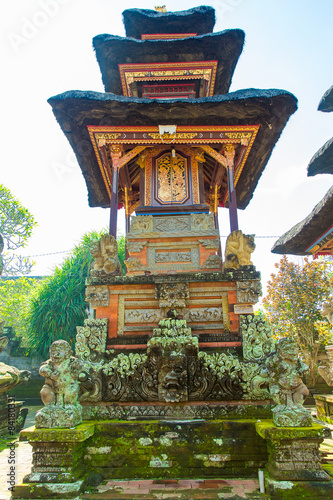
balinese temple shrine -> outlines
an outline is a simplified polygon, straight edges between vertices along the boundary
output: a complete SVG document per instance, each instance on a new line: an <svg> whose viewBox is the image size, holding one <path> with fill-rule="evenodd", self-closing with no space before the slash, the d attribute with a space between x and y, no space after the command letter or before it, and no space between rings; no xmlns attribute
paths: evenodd
<svg viewBox="0 0 333 500"><path fill-rule="evenodd" d="M89 206L110 209L110 232L90 246L94 264L86 281L86 299L96 313L77 328L75 357L69 358L70 347L63 341L53 343L50 350L50 358L39 371L47 379L41 393L45 405L36 416L36 428L24 432L34 451L32 472L21 486L16 486L13 498L125 498L152 498L150 488L169 487L169 493L158 492L156 498L240 498L236 478L241 478L248 498L278 500L301 497L305 488L312 498L327 500L333 484L320 462L319 445L324 440L325 428L315 424L302 403L307 390L300 377L306 370L289 341L275 343L269 326L252 311L261 293L260 274L250 259L255 247L254 237L238 226L237 212L247 207L274 148L289 118L297 109L297 99L285 90L252 88L229 92L232 77L244 43L244 32L238 28L214 33L215 9L204 6L180 12L167 12L163 6L152 10L129 9L123 12L126 37L103 34L92 39L106 92L69 91L48 99L55 116L74 151L87 186ZM124 208L126 217L126 275L121 273L116 244L118 210ZM219 228L230 233L224 250L220 244ZM218 207L225 207L230 216L218 221Z"/></svg>

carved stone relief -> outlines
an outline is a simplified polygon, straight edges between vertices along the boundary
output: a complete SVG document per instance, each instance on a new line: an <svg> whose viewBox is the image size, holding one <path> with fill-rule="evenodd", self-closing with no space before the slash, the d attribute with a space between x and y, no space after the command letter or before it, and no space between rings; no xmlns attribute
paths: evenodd
<svg viewBox="0 0 333 500"><path fill-rule="evenodd" d="M218 255L212 255L208 257L202 265L201 267L204 268L215 269L219 269L222 263L222 260L220 256Z"/></svg>
<svg viewBox="0 0 333 500"><path fill-rule="evenodd" d="M183 313L183 317L189 322L205 322L218 321L223 322L223 314L222 307L212 307L210 308L196 308L186 309Z"/></svg>
<svg viewBox="0 0 333 500"><path fill-rule="evenodd" d="M137 258L133 257L129 257L125 262L126 266L128 271L136 271L143 270L143 266L141 261Z"/></svg>
<svg viewBox="0 0 333 500"><path fill-rule="evenodd" d="M191 229L192 231L211 230L215 229L214 217L211 213L209 214L191 214Z"/></svg>
<svg viewBox="0 0 333 500"><path fill-rule="evenodd" d="M264 320L257 316L249 315L239 315L240 329L243 339L243 354L244 360L249 361L258 362L262 361L275 350L275 345L270 327Z"/></svg>
<svg viewBox="0 0 333 500"><path fill-rule="evenodd" d="M133 253L141 252L144 247L147 243L147 241L134 241L127 239L126 242L128 252Z"/></svg>
<svg viewBox="0 0 333 500"><path fill-rule="evenodd" d="M258 302L259 298L262 294L262 288L260 280L248 280L246 281L240 281L236 283L237 287L237 302L240 303L253 303L253 304Z"/></svg>
<svg viewBox="0 0 333 500"><path fill-rule="evenodd" d="M131 228L130 233L139 234L145 233L149 233L153 231L153 220L154 220L152 215L147 215L145 216L137 216L132 218L131 221Z"/></svg>
<svg viewBox="0 0 333 500"><path fill-rule="evenodd" d="M191 262L191 252L156 252L155 255L155 262L158 263L163 263L178 262L182 263L183 262Z"/></svg>
<svg viewBox="0 0 333 500"><path fill-rule="evenodd" d="M191 230L191 222L189 216L165 216L163 217L154 217L154 230L160 232L180 232L187 231Z"/></svg>
<svg viewBox="0 0 333 500"><path fill-rule="evenodd" d="M163 317L163 312L159 309L125 309L125 323L158 323Z"/></svg>
<svg viewBox="0 0 333 500"><path fill-rule="evenodd" d="M95 286L90 285L86 287L85 293L86 301L89 302L90 306L94 308L99 307L107 307L109 304L109 289L107 285L103 285Z"/></svg>
<svg viewBox="0 0 333 500"><path fill-rule="evenodd" d="M189 287L188 283L155 283L155 296L159 301L159 306L162 308L185 308L186 305L186 301L189 297Z"/></svg>
<svg viewBox="0 0 333 500"><path fill-rule="evenodd" d="M219 239L217 238L211 239L200 239L199 241L205 248L210 249L216 249L216 251L219 247Z"/></svg>

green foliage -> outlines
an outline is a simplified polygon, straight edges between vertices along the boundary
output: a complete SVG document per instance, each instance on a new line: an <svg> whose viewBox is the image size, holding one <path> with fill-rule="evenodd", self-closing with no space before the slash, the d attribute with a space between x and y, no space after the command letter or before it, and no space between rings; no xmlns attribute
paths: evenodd
<svg viewBox="0 0 333 500"><path fill-rule="evenodd" d="M14 255L7 250L13 251L26 245L28 239L31 235L33 227L36 225L34 218L27 209L23 207L17 199L13 197L9 189L0 184L0 233L3 238L5 246L5 252L3 256L3 275L14 275L29 273L33 264L28 258Z"/></svg>
<svg viewBox="0 0 333 500"><path fill-rule="evenodd" d="M304 359L309 368L309 383L314 384L316 377L318 354L321 346L331 341L330 324L321 314L323 305L332 295L333 286L332 261L321 259L310 260L305 257L303 265L290 262L285 255L276 266L278 270L277 274L272 274L267 289L267 295L263 300L266 316L272 327L273 332L276 338L291 337L295 340Z"/></svg>
<svg viewBox="0 0 333 500"><path fill-rule="evenodd" d="M37 286L38 280L26 277L22 277L15 279L0 279L0 322L4 321L6 326L12 327L17 337L24 337L25 333L25 319L28 303L28 299L34 288Z"/></svg>
<svg viewBox="0 0 333 500"><path fill-rule="evenodd" d="M84 235L81 241L74 249L71 255L65 259L61 267L56 267L52 275L46 278L36 287L31 295L26 317L27 323L29 344L36 354L47 358L50 345L56 340L63 339L73 345L75 341L76 327L82 325L87 315L87 304L85 300L85 280L88 274L92 258L90 252L90 244L92 240L98 240L105 231L95 232Z"/></svg>
<svg viewBox="0 0 333 500"><path fill-rule="evenodd" d="M126 243L125 236L123 235L119 236L118 236L117 240L118 246L118 255L122 270L124 275L126 274L125 255L125 249Z"/></svg>

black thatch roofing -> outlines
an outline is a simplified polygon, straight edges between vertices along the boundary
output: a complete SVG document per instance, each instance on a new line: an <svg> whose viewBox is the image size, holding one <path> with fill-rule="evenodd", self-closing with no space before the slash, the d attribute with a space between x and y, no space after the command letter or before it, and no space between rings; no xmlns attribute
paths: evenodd
<svg viewBox="0 0 333 500"><path fill-rule="evenodd" d="M232 76L239 57L242 51L245 35L242 30L235 29L213 34L177 40L137 40L104 34L96 36L93 40L93 44L101 71L106 92L112 92L119 95L123 94L121 84L118 64L184 62L218 60L215 89L215 93L226 93L230 86Z"/></svg>
<svg viewBox="0 0 333 500"><path fill-rule="evenodd" d="M140 39L142 34L181 33L196 33L199 35L212 32L215 24L215 11L212 7L206 6L201 6L184 11L161 13L153 10L141 9L128 9L123 12L123 20L125 28L126 36Z"/></svg>
<svg viewBox="0 0 333 500"><path fill-rule="evenodd" d="M48 100L61 127L68 139L75 153L87 184L90 206L109 207L109 200L88 133L87 125L132 126L156 126L160 124L195 125L261 125L236 189L239 208L245 208L251 199L255 188L276 143L289 117L297 108L297 99L288 91L272 89L268 90L246 89L228 94L193 100L181 99L169 100L132 98L88 91L69 91L53 97Z"/></svg>
<svg viewBox="0 0 333 500"><path fill-rule="evenodd" d="M307 168L307 176L313 176L319 174L333 174L333 138L329 139L315 154L312 158Z"/></svg>
<svg viewBox="0 0 333 500"><path fill-rule="evenodd" d="M272 253L283 254L306 255L305 249L307 248L325 233L333 224L333 187L331 187L322 200L318 203L310 214L302 221L297 224L278 239L272 249Z"/></svg>
<svg viewBox="0 0 333 500"><path fill-rule="evenodd" d="M333 111L333 86L327 90L323 96L319 104L318 109L320 111L327 112L329 112Z"/></svg>

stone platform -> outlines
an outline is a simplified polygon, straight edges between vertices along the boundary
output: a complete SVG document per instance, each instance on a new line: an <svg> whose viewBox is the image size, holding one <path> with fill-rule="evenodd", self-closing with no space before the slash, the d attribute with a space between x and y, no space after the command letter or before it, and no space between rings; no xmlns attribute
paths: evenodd
<svg viewBox="0 0 333 500"><path fill-rule="evenodd" d="M233 479L221 480L217 479L211 480L196 479L186 480L154 480L120 481L106 481L97 487L92 489L90 493L84 493L81 498L84 500L102 500L106 499L115 500L139 499L146 500L159 500L166 499L170 500L205 499L209 500L228 499L236 500L244 499L253 500L268 499L268 496L259 492L259 482L255 479Z"/></svg>

